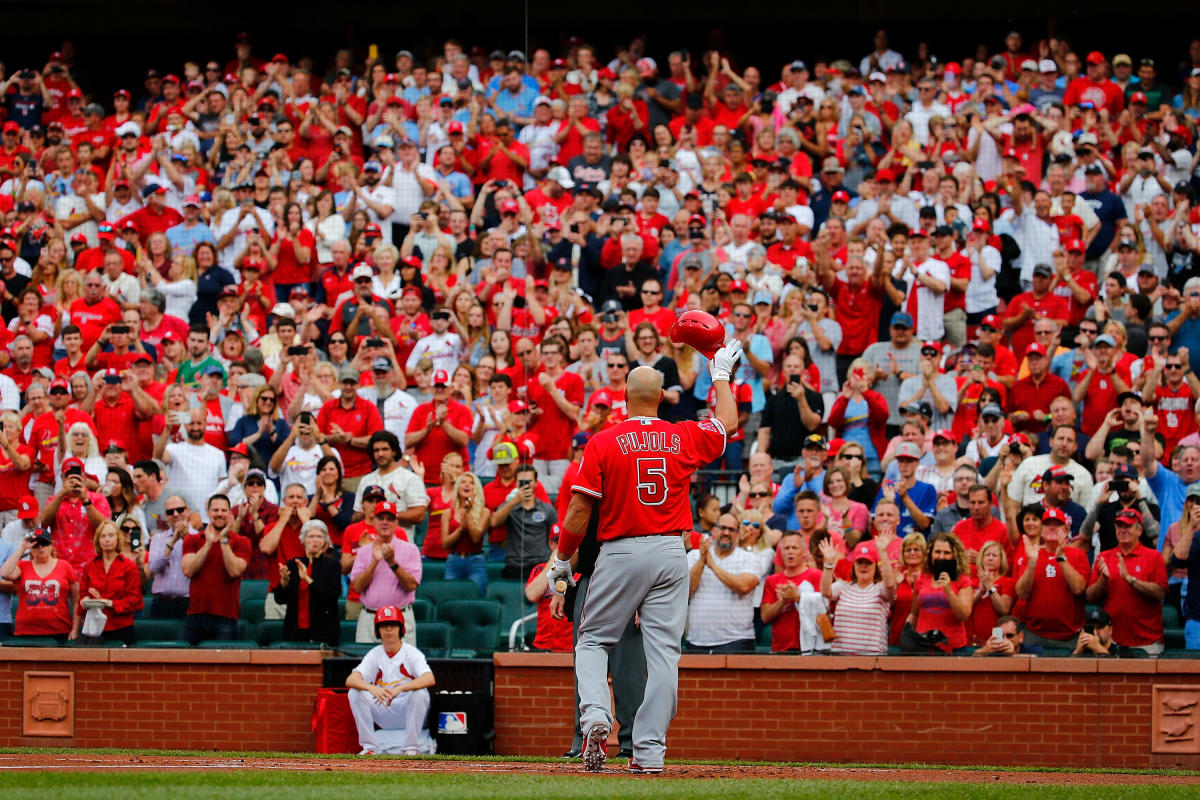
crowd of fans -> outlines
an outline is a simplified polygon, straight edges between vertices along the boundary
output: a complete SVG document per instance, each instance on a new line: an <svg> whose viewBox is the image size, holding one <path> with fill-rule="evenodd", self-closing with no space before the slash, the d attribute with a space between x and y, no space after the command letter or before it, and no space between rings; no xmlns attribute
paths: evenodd
<svg viewBox="0 0 1200 800"><path fill-rule="evenodd" d="M608 59L582 40L560 53L470 49L451 39L428 61L404 50L359 64L344 50L325 68L282 52L266 58L241 34L232 57L146 70L144 86L89 97L75 81L92 69L67 50L5 79L0 148L0 426L0 592L16 596L15 634L131 641L135 615L181 617L188 641L236 636L240 580L269 580L266 617L284 620L288 638L337 644L339 596L362 641L375 641L374 611L390 604L403 610L405 640L416 641L412 604L427 564L486 588L489 560L544 600L542 572L588 438L625 418L624 375L640 363L664 373L663 418L703 418L712 387L704 357L667 337L678 311L706 309L745 345L734 384L741 416L723 457L697 476L688 642L696 652L751 650L769 626L772 651L887 653L889 648L989 654L1162 652L1165 614L1182 612L1187 648L1200 649L1200 599L1186 590L1200 563L1200 388L1188 355L1200 351L1199 38L1178 63L1085 50L1061 38L1027 44L1018 33L957 62L893 51L881 30L863 59L740 66L718 52L647 55L637 39ZM569 635L543 612L536 647L569 647ZM0 634L13 632L7 594L0 594Z"/></svg>

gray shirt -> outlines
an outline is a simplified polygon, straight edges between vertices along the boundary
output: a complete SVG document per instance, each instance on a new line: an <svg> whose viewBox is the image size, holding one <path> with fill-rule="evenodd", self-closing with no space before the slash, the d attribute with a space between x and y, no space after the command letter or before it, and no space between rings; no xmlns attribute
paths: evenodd
<svg viewBox="0 0 1200 800"><path fill-rule="evenodd" d="M535 498L533 506L527 510L520 503L512 509L506 521L507 534L504 543L505 565L524 571L540 563L545 563L550 555L548 541L551 530L557 522L556 512L552 505Z"/></svg>
<svg viewBox="0 0 1200 800"><path fill-rule="evenodd" d="M891 373L892 368L888 355L893 354L901 373L918 373L920 360L920 344L914 339L905 349L898 349L889 341L876 342L868 347L862 356L873 364L878 374L883 375L873 386L874 390L883 395L889 406L889 415L887 424L898 426L903 423L903 417L899 409L900 379Z"/></svg>
<svg viewBox="0 0 1200 800"><path fill-rule="evenodd" d="M928 402L933 409L934 413L930 426L932 430L937 430L952 427L954 415L957 407L958 395L957 385L953 373L945 373L935 377L933 382L949 405L949 409L946 414L940 413L929 389L923 387L923 377L919 375L908 378L901 384L898 396L900 404L915 402ZM910 400L919 390L921 394L917 400Z"/></svg>
<svg viewBox="0 0 1200 800"><path fill-rule="evenodd" d="M842 340L843 334L840 324L832 319L825 318L818 321L819 326L830 341L830 350L822 350L819 346L808 321L804 320L797 326L796 335L805 340L813 363L820 371L821 383L817 390L822 393L837 393L840 389L837 378L836 354Z"/></svg>

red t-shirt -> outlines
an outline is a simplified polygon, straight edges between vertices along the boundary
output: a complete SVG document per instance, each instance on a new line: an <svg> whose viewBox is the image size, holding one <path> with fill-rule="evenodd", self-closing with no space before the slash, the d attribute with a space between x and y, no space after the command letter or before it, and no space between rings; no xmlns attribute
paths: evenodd
<svg viewBox="0 0 1200 800"><path fill-rule="evenodd" d="M1044 637L1057 640L1071 639L1083 628L1085 604L1084 592L1074 596L1069 590L1062 570L1054 559L1054 554L1045 549L1040 549L1035 567L1036 571L1031 595L1014 608L1014 615L1021 619L1032 632ZM1090 571L1087 555L1083 550L1068 546L1063 551L1071 566L1079 573L1086 576ZM1029 566L1028 561L1019 561L1012 576L1018 581Z"/></svg>
<svg viewBox="0 0 1200 800"><path fill-rule="evenodd" d="M1058 396L1071 398L1070 387L1059 376L1048 372L1040 383L1034 383L1032 376L1028 376L1015 382L1009 395L1007 407L1010 413L1020 410L1033 414L1036 410L1049 414L1050 402ZM1045 429L1045 421L1031 417L1025 420L1017 420L1013 426L1019 431L1038 433Z"/></svg>
<svg viewBox="0 0 1200 800"><path fill-rule="evenodd" d="M795 611L795 606L789 601L771 623L771 652L781 652L800 649L799 634L799 615ZM820 581L820 571L809 569L795 576L788 577L781 571L766 577L762 601L763 605L779 601L778 590L783 583L789 583L798 586L806 581L812 585L810 573L816 572L816 583L813 588L819 591Z"/></svg>
<svg viewBox="0 0 1200 800"><path fill-rule="evenodd" d="M653 535L694 529L688 491L694 470L713 461L724 452L726 431L716 418L700 422L688 421L676 424L649 418L633 418L594 436L587 446L573 490L600 499L608 497L610 501L600 503L598 537L601 542L627 536Z"/></svg>
<svg viewBox="0 0 1200 800"><path fill-rule="evenodd" d="M537 444L536 458L546 460L559 460L568 458L571 438L577 427L577 420L566 416L539 382L537 375L527 383L526 401L543 412L534 417L530 432ZM553 384L569 403L582 408L585 398L585 389L582 378L574 372L563 372Z"/></svg>
<svg viewBox="0 0 1200 800"><path fill-rule="evenodd" d="M753 391L750 385L740 381L733 381L730 385L739 412L745 411L750 413L753 400ZM741 425L734 431L729 433L728 442L744 441L744 431ZM706 401L710 409L715 408L716 402L715 386L711 386L707 395Z"/></svg>
<svg viewBox="0 0 1200 800"><path fill-rule="evenodd" d="M318 414L317 420L319 429L327 435L333 430L331 426L335 424L353 437L362 437L383 429L383 421L375 404L356 396L353 405L349 410L342 406L340 398L334 398L325 403ZM345 477L359 477L371 471L372 463L370 456L365 449L352 446L347 442L334 445L342 460ZM440 461L436 464L440 467Z"/></svg>
<svg viewBox="0 0 1200 800"><path fill-rule="evenodd" d="M971 645L981 646L989 639L999 617L990 597L981 597L974 605L971 616L968 622L968 630ZM997 593L1015 599L1015 580L1007 576L999 576L993 585ZM978 588L980 583L978 578L971 578L971 584L973 588Z"/></svg>
<svg viewBox="0 0 1200 800"><path fill-rule="evenodd" d="M29 493L29 482L30 470L17 470L7 455L0 451L0 511L9 511L17 508L20 498ZM19 444L16 448L18 453L31 459L35 457L34 448L26 444Z"/></svg>
<svg viewBox="0 0 1200 800"><path fill-rule="evenodd" d="M144 246L147 238L154 233L164 233L170 228L183 222L183 216L173 208L166 207L159 213L154 212L149 206L145 206L127 215L114 224L118 227L131 221L138 230L139 238Z"/></svg>
<svg viewBox="0 0 1200 800"><path fill-rule="evenodd" d="M297 236L297 240L300 246L306 248L310 251L310 258L308 263L301 265L297 260L293 243L277 230L273 241L280 243L276 267L272 274L272 281L276 283L285 284L308 283L311 279L315 253L315 239L313 233L303 227ZM282 298L285 303L288 298Z"/></svg>
<svg viewBox="0 0 1200 800"><path fill-rule="evenodd" d="M632 331L643 322L648 321L653 323L661 336L667 337L677 318L675 311L665 308L660 308L650 316L644 309L635 309L628 312L628 326Z"/></svg>
<svg viewBox="0 0 1200 800"><path fill-rule="evenodd" d="M972 518L969 516L955 525L952 532L961 542L966 550L979 552L985 543L992 541L1000 543L1008 551L1008 536L1006 524L994 517L982 528L978 527Z"/></svg>
<svg viewBox="0 0 1200 800"><path fill-rule="evenodd" d="M102 444L113 438L119 439L128 447L134 442L136 435L136 424L138 416L133 399L128 393L123 392L115 404L110 404L102 397L96 398L93 413L98 434L98 441Z"/></svg>
<svg viewBox="0 0 1200 800"><path fill-rule="evenodd" d="M960 251L956 251L949 256L941 260L949 267L952 279L970 280L973 266L971 261ZM957 309L965 309L965 290L959 290L952 288L948 288L944 302L944 311L948 312Z"/></svg>
<svg viewBox="0 0 1200 800"><path fill-rule="evenodd" d="M1034 309L1034 316L1012 332L1011 337L1012 352L1022 358L1027 348L1034 340L1033 330L1035 319L1048 318L1058 320L1066 320L1069 315L1068 305L1062 298L1051 292L1040 299L1035 299L1033 291L1019 293L1011 300L1005 313L1005 320L1017 317L1027 307Z"/></svg>
<svg viewBox="0 0 1200 800"><path fill-rule="evenodd" d="M946 592L935 584L934 578L926 574L921 574L917 579L913 590L914 598L919 607L915 629L918 634L934 629L941 630L946 636L946 640L939 648L945 650L953 650L967 645L966 623L958 619L950 605ZM968 586L970 579L965 576L961 576L951 583L951 590L957 594L964 586Z"/></svg>
<svg viewBox="0 0 1200 800"><path fill-rule="evenodd" d="M422 557L442 560L448 557L449 551L441 545L441 527L443 515L449 511L451 503L443 499L442 485L427 488L427 494L429 498L428 511L428 527L421 550Z"/></svg>
<svg viewBox="0 0 1200 800"><path fill-rule="evenodd" d="M843 337L837 351L839 355L859 355L878 338L878 321L881 307L880 292L866 281L856 290L846 282L837 280L831 288L838 320L843 332Z"/></svg>
<svg viewBox="0 0 1200 800"><path fill-rule="evenodd" d="M82 349L85 354L99 338L108 324L123 322L123 317L120 307L111 297L103 296L96 304L89 304L82 298L73 301L70 307L71 323L80 328L82 340Z"/></svg>
<svg viewBox="0 0 1200 800"><path fill-rule="evenodd" d="M1150 598L1134 589L1120 574L1119 559L1124 558L1127 573L1137 580L1156 584L1166 589L1168 578L1162 553L1139 544L1128 554L1121 553L1118 547L1100 553L1090 575L1089 586L1100 580L1099 561L1104 560L1108 567L1107 594L1103 607L1112 620L1112 635L1114 642L1127 647L1139 647L1162 641L1164 636L1162 620L1162 601Z"/></svg>
<svg viewBox="0 0 1200 800"><path fill-rule="evenodd" d="M1091 299L1086 303L1081 303L1076 300L1069 285L1061 281L1052 289L1051 293L1063 299L1067 306L1068 324L1072 326L1078 325L1098 295L1098 281L1096 275L1087 269L1081 269L1071 275L1075 282L1083 288L1088 290Z"/></svg>
<svg viewBox="0 0 1200 800"><path fill-rule="evenodd" d="M236 620L239 616L241 576L230 577L225 568L221 546L215 542L209 549L205 562L191 578L188 614L208 614ZM230 533L230 545L235 555L249 563L251 559L251 544L249 539L236 533ZM198 553L205 544L205 534L192 532L183 539L183 555ZM275 578L278 582L277 569Z"/></svg>
<svg viewBox="0 0 1200 800"><path fill-rule="evenodd" d="M275 589L280 580L279 565L286 564L297 558L304 558L306 554L303 543L300 538L300 532L302 525L297 515L293 514L289 519L280 536L275 552L268 559L267 579L269 580L271 590ZM277 518L274 524L279 523Z"/></svg>
<svg viewBox="0 0 1200 800"><path fill-rule="evenodd" d="M1083 403L1083 408L1080 420L1080 429L1089 436L1093 435L1103 423L1105 417L1116 405L1116 398L1119 394L1113 379L1113 373L1104 374L1098 373L1093 377ZM1129 370L1118 365L1114 371L1127 386L1132 385L1132 379ZM1086 379L1091 370L1084 370L1079 377L1080 382Z"/></svg>
<svg viewBox="0 0 1200 800"><path fill-rule="evenodd" d="M537 606L537 628L533 646L541 651L572 652L573 646L572 623L566 619L555 619L550 612L550 601L552 594L547 586L547 592L539 600ZM546 564L540 564L532 569L526 585L536 579L545 568ZM576 581L581 576L575 574Z"/></svg>
<svg viewBox="0 0 1200 800"><path fill-rule="evenodd" d="M1196 430L1195 416L1193 410L1195 400L1188 382L1184 379L1177 389L1172 389L1168 384L1164 384L1155 389L1155 403L1159 424L1158 430L1163 434L1166 445L1165 451L1169 454L1180 440Z"/></svg>
<svg viewBox="0 0 1200 800"><path fill-rule="evenodd" d="M76 572L65 559L59 558L49 573L44 578L38 574L32 562L27 560L18 562L20 573L14 583L14 592L20 599L16 614L14 631L16 635L42 636L70 634L73 624L73 612L70 601L70 585L76 581Z"/></svg>
<svg viewBox="0 0 1200 800"><path fill-rule="evenodd" d="M53 471L55 450L57 449L59 428L53 412L47 411L34 419L29 436L29 444L36 452L36 460L44 464L44 470L39 473L39 480L46 483L54 483ZM68 430L74 423L85 422L100 441L100 434L92 417L76 408L67 407L64 411L64 430Z"/></svg>
<svg viewBox="0 0 1200 800"><path fill-rule="evenodd" d="M466 462L468 456L467 447L456 443L440 426L435 424L426 437L412 449L424 466L427 486L437 480L443 458L451 452L459 453ZM472 414L465 405L457 401L448 400L447 420L450 426L462 431L470 432L472 428ZM433 401L419 405L414 409L409 423L408 432L418 431L424 428L429 417L434 414L434 405Z"/></svg>

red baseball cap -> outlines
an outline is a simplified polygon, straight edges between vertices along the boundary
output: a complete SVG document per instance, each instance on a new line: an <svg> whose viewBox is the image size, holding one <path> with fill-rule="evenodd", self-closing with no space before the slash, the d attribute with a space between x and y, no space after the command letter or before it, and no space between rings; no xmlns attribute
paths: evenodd
<svg viewBox="0 0 1200 800"><path fill-rule="evenodd" d="M450 377L445 370L438 370L433 374L432 385L435 386L448 386L450 379Z"/></svg>
<svg viewBox="0 0 1200 800"><path fill-rule="evenodd" d="M508 409L510 413L519 413L528 411L529 407L527 403L521 400L512 400L508 405Z"/></svg>
<svg viewBox="0 0 1200 800"><path fill-rule="evenodd" d="M1066 252L1086 252L1086 247L1080 238L1071 238L1066 244Z"/></svg>
<svg viewBox="0 0 1200 800"><path fill-rule="evenodd" d="M422 295L420 289L414 286L407 286L402 292L402 298L409 296L415 296L421 299Z"/></svg>
<svg viewBox="0 0 1200 800"><path fill-rule="evenodd" d="M990 314L981 319L980 326L987 326L1000 331L1001 326L997 315Z"/></svg>
<svg viewBox="0 0 1200 800"><path fill-rule="evenodd" d="M1027 346L1025 353L1026 357L1033 355L1045 357L1047 353L1044 347L1040 343L1034 342Z"/></svg>
<svg viewBox="0 0 1200 800"><path fill-rule="evenodd" d="M77 88L73 88L68 91L66 95L67 99L83 99L83 94L81 90Z"/></svg>
<svg viewBox="0 0 1200 800"><path fill-rule="evenodd" d="M1012 147L1008 147L1003 153L1003 158L1010 158L1018 160L1020 159L1020 155L1016 149Z"/></svg>
<svg viewBox="0 0 1200 800"><path fill-rule="evenodd" d="M919 238L928 239L929 237L928 232L921 228L918 228L910 230L909 235L909 239L915 238Z"/></svg>
<svg viewBox="0 0 1200 800"><path fill-rule="evenodd" d="M84 462L80 459L76 457L72 457L64 460L60 466L60 471L63 476L69 475L72 470L77 469L82 473L84 470Z"/></svg>
<svg viewBox="0 0 1200 800"><path fill-rule="evenodd" d="M895 182L895 176L892 170L885 168L884 169L880 169L876 172L875 179L878 182Z"/></svg>
<svg viewBox="0 0 1200 800"><path fill-rule="evenodd" d="M28 494L21 497L18 503L18 519L32 519L36 518L39 512L39 505L37 499L32 495Z"/></svg>
<svg viewBox="0 0 1200 800"><path fill-rule="evenodd" d="M519 203L515 200L509 199L502 202L500 210L501 214L509 213L518 214L520 210Z"/></svg>
<svg viewBox="0 0 1200 800"><path fill-rule="evenodd" d="M848 192L844 190L838 190L833 193L831 201L834 202L845 202L847 203L851 200Z"/></svg>
<svg viewBox="0 0 1200 800"><path fill-rule="evenodd" d="M1143 518L1141 513L1137 510L1133 508L1126 508L1119 512L1113 520L1118 523L1133 524L1142 524Z"/></svg>
<svg viewBox="0 0 1200 800"><path fill-rule="evenodd" d="M1107 62L1103 54L1099 51L1090 51L1085 58L1087 64L1103 64Z"/></svg>
<svg viewBox="0 0 1200 800"><path fill-rule="evenodd" d="M1128 103L1136 103L1147 104L1148 100L1147 96L1144 92L1138 91L1132 94L1129 99Z"/></svg>
<svg viewBox="0 0 1200 800"><path fill-rule="evenodd" d="M1010 437L1010 443L1015 442L1023 445L1027 447L1030 446L1030 441L1026 435L1021 433L1016 433Z"/></svg>
<svg viewBox="0 0 1200 800"><path fill-rule="evenodd" d="M874 564L878 562L878 557L877 548L872 541L866 541L858 544L854 549L850 555L850 559L852 562L860 560L866 560Z"/></svg>
<svg viewBox="0 0 1200 800"><path fill-rule="evenodd" d="M950 429L940 429L935 431L932 438L934 442L939 439L944 439L952 443L956 441L956 438Z"/></svg>
<svg viewBox="0 0 1200 800"><path fill-rule="evenodd" d="M604 389L594 391L591 397L591 405L594 406L601 405L608 408L611 408L613 404L611 394L610 392Z"/></svg>
<svg viewBox="0 0 1200 800"><path fill-rule="evenodd" d="M375 515L390 514L393 516L398 516L397 508L395 503L388 501L384 501L376 504L375 509Z"/></svg>
<svg viewBox="0 0 1200 800"><path fill-rule="evenodd" d="M990 233L990 225L987 220L981 217L978 217L973 220L972 227L972 231L980 231L986 233Z"/></svg>
<svg viewBox="0 0 1200 800"><path fill-rule="evenodd" d="M462 123L457 121L451 121L446 127L447 135L462 134L464 131Z"/></svg>
<svg viewBox="0 0 1200 800"><path fill-rule="evenodd" d="M730 288L730 292L735 292L748 293L749 288L746 281L738 279L732 282Z"/></svg>
<svg viewBox="0 0 1200 800"><path fill-rule="evenodd" d="M1051 521L1064 525L1069 525L1069 521L1064 511L1058 508L1051 507L1044 511L1042 519L1043 523ZM1117 516L1119 520L1120 515Z"/></svg>

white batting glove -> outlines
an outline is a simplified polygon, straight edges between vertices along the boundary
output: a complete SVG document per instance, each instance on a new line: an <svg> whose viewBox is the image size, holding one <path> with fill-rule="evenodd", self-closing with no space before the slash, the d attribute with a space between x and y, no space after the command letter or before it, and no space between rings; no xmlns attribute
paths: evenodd
<svg viewBox="0 0 1200 800"><path fill-rule="evenodd" d="M713 381L729 381L733 370L742 353L742 343L736 339L731 339L715 353L709 364L710 373Z"/></svg>
<svg viewBox="0 0 1200 800"><path fill-rule="evenodd" d="M573 572L569 561L556 558L547 570L547 578L550 591L555 595L563 595L567 589L576 585L573 575ZM564 582L565 585L561 591L558 587L559 582Z"/></svg>

